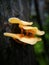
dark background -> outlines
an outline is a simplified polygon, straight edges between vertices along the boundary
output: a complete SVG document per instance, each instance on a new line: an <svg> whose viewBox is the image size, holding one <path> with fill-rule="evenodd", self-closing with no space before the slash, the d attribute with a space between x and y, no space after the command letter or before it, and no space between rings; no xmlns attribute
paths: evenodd
<svg viewBox="0 0 49 65"><path fill-rule="evenodd" d="M47 0L0 0L0 64L3 65L3 64L8 65L49 65L49 30L48 32L49 28L49 23L48 25L49 21L49 1ZM12 32L16 33L21 31L17 30L15 29L17 29L16 25L12 25L8 23L8 19L11 17L17 17L23 20L28 21L34 21L34 26L36 26L41 30L43 30L47 33L43 36L42 37L43 41L38 43L39 44L35 45L32 46L28 44L24 46L23 44L20 44L16 42L11 38L4 37L3 33L6 32Z"/></svg>

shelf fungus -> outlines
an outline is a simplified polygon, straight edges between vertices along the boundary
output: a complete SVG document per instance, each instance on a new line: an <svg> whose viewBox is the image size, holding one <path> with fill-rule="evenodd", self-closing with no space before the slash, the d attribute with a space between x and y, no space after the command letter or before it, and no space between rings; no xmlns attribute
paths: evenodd
<svg viewBox="0 0 49 65"><path fill-rule="evenodd" d="M19 26L21 29L26 31L26 35L28 35L28 33L29 33L33 35L39 35L40 36L45 34L45 32L44 31L40 31L37 27L27 26L19 25Z"/></svg>
<svg viewBox="0 0 49 65"><path fill-rule="evenodd" d="M40 31L37 27L34 27L30 26L34 23L30 22L31 23L23 21L17 18L13 17L14 18L10 18L8 21L12 24L19 24L19 28L21 29L21 33L19 34L17 34L5 32L4 35L5 36L13 38L16 42L21 43L23 43L33 45L37 43L37 42L43 40L35 35L41 36L45 34L45 32L44 31ZM24 33L25 30L25 35Z"/></svg>
<svg viewBox="0 0 49 65"><path fill-rule="evenodd" d="M13 24L17 24L26 25L32 25L33 23L34 22L29 22L18 19L20 18L12 17L14 18L9 18L8 22L9 20L9 23Z"/></svg>

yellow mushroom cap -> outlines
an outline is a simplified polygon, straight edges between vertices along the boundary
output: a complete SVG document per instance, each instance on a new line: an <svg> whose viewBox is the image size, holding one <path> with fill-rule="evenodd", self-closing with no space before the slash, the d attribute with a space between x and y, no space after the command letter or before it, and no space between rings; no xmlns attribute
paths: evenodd
<svg viewBox="0 0 49 65"><path fill-rule="evenodd" d="M32 25L33 23L34 22L29 22L18 19L20 18L13 17L8 19L9 23L13 24L17 24L26 25Z"/></svg>
<svg viewBox="0 0 49 65"><path fill-rule="evenodd" d="M38 35L44 35L46 33L43 31L37 30L36 33Z"/></svg>
<svg viewBox="0 0 49 65"><path fill-rule="evenodd" d="M21 20L21 25L32 25L33 23L34 22L29 22Z"/></svg>
<svg viewBox="0 0 49 65"><path fill-rule="evenodd" d="M20 24L20 19L16 18L17 17L13 17L8 19L9 23L14 24Z"/></svg>
<svg viewBox="0 0 49 65"><path fill-rule="evenodd" d="M33 34L40 35L44 35L46 33L44 31L40 31L37 27L27 26L19 25L19 27L27 31L28 32L29 32Z"/></svg>
<svg viewBox="0 0 49 65"><path fill-rule="evenodd" d="M16 40L17 39L21 42L23 42L27 44L33 45L37 43L37 42L43 40L41 38L33 37L24 36L23 34L18 34L8 33L4 33L5 36L11 37Z"/></svg>

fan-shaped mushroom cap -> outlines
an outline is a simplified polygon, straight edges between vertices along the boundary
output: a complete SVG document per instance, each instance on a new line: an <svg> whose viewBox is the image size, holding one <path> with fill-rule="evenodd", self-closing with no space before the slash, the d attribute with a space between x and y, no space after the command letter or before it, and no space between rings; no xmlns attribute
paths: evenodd
<svg viewBox="0 0 49 65"><path fill-rule="evenodd" d="M16 18L17 17L13 17L8 19L9 23L14 24L20 24L20 19Z"/></svg>
<svg viewBox="0 0 49 65"><path fill-rule="evenodd" d="M36 34L39 35L44 35L46 33L43 31L37 30Z"/></svg>
<svg viewBox="0 0 49 65"><path fill-rule="evenodd" d="M37 27L27 26L19 25L19 27L24 29L27 30L38 30L38 28Z"/></svg>
<svg viewBox="0 0 49 65"><path fill-rule="evenodd" d="M33 45L37 43L35 42L41 41L41 38L33 37L24 36L23 34L18 34L8 33L4 33L5 36L11 37L16 40L17 39L21 42L23 42L27 44Z"/></svg>
<svg viewBox="0 0 49 65"><path fill-rule="evenodd" d="M32 25L33 23L34 22L29 22L18 19L20 18L13 17L8 19L9 23L13 24L17 24L26 25Z"/></svg>
<svg viewBox="0 0 49 65"><path fill-rule="evenodd" d="M21 25L32 25L33 23L34 22L29 22L21 20Z"/></svg>
<svg viewBox="0 0 49 65"><path fill-rule="evenodd" d="M29 33L40 35L44 35L46 33L44 31L40 31L37 27L27 26L19 25L19 27L25 30L27 31L25 32L31 32Z"/></svg>

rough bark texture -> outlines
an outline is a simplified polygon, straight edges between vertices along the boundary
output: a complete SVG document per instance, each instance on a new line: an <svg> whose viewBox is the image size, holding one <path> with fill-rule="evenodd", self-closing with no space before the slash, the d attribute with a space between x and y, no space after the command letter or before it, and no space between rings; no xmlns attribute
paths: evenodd
<svg viewBox="0 0 49 65"><path fill-rule="evenodd" d="M23 44L18 44L18 43L16 43L13 39L10 38L11 39L8 38L3 36L3 34L6 30L7 32L13 32L16 33L21 31L16 30L17 27L16 27L16 25L10 25L8 24L8 18L15 16L15 17L19 17L20 19L23 19L23 20L29 20L29 1L28 0L5 0L3 1L3 0L0 0L0 24L1 26L0 27L2 28L0 29L0 50L1 52L0 52L0 60L1 62L0 62L0 65L6 64L5 65L38 65L36 59L35 59L36 58L34 53L34 49L33 46L27 45L25 47ZM23 7L21 8L21 7ZM24 8L22 9L22 8Z"/></svg>

